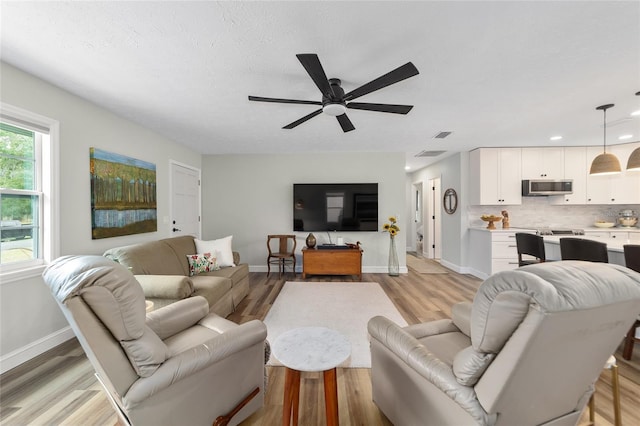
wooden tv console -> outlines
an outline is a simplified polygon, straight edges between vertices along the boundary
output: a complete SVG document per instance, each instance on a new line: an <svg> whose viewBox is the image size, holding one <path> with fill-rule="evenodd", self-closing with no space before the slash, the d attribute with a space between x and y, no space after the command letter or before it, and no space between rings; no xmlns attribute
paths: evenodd
<svg viewBox="0 0 640 426"><path fill-rule="evenodd" d="M360 281L362 278L362 251L360 248L348 249L315 249L305 248L302 250L303 258L303 271L302 276L304 280L308 274L319 275L357 275Z"/></svg>

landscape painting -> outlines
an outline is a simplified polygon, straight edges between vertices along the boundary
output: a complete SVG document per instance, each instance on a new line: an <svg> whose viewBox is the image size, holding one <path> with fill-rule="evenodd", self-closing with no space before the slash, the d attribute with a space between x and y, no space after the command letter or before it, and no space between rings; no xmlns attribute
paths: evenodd
<svg viewBox="0 0 640 426"><path fill-rule="evenodd" d="M156 180L156 168L155 164L98 149L91 147L90 153L91 203L92 227L92 239L97 239L157 231Z"/></svg>

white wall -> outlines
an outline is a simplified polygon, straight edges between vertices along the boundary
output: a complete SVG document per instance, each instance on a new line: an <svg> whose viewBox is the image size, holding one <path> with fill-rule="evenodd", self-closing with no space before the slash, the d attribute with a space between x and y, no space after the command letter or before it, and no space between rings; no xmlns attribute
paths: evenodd
<svg viewBox="0 0 640 426"><path fill-rule="evenodd" d="M0 61L0 101L59 121L60 125L60 254L102 254L107 248L170 237L170 226L162 221L170 216L169 195L169 161L173 160L202 170L203 220L203 239L234 234L234 247L251 266L253 270L266 270L266 234L292 231L292 183L297 182L378 182L380 194L380 224L390 215L398 215L402 229L407 229L401 218L406 216L404 185L404 154L374 153L367 154L357 153L298 155L268 155L202 156L180 144L170 140ZM91 240L89 157L89 147L95 147L155 163L157 168L158 232L97 240ZM0 373L8 370L71 337L67 324L37 270L32 276L15 280L1 279L0 287ZM387 272L389 236L381 232L366 233L339 233L348 242L362 241L364 250L363 267L366 272ZM406 232L401 232L397 238L401 271L406 271L405 260ZM304 246L305 233L299 235L299 249ZM319 243L326 241L325 235L317 235ZM327 163L331 167L317 167Z"/></svg>
<svg viewBox="0 0 640 426"><path fill-rule="evenodd" d="M410 174L405 181L409 194L413 184L417 182L423 182L423 191L431 191L428 185L430 179L441 178L441 193L444 194L445 190L449 188L455 189L458 195L458 208L454 214L448 215L441 208L440 213L442 230L441 235L442 239L441 244L441 262L448 267L460 272L464 272L466 265L466 256L465 251L467 235L467 226L468 217L466 213L468 207L467 180L468 153L456 153L436 163ZM412 212L407 209L406 220L411 220Z"/></svg>
<svg viewBox="0 0 640 426"><path fill-rule="evenodd" d="M398 225L404 230L408 229L403 221L406 209L404 187L404 153L317 153L312 155L291 154L287 155L225 155L203 156L203 192L202 196L203 214L203 238L210 239L233 235L234 250L239 251L243 262L249 263L251 271L266 271L266 242L268 234L293 233L293 183L322 183L377 182L379 186L379 217L380 227L389 215L397 215L401 221ZM389 235L381 232L342 232L337 234L344 238L345 242L361 241L363 248L363 271L387 273L389 246ZM403 249L406 245L406 232L402 232L396 237L400 265L406 273L406 257ZM298 253L305 246L304 242L308 233L297 233ZM319 243L329 242L326 233L315 234Z"/></svg>
<svg viewBox="0 0 640 426"><path fill-rule="evenodd" d="M60 175L60 255L73 254L100 254L111 247L169 237L169 224L163 224L163 217L169 217L169 161L174 160L201 169L201 155L110 112L21 71L5 63L0 63L0 101L60 121L59 165ZM157 184L158 232L97 240L91 240L89 157L89 147L94 147L155 163L157 172ZM1 279L0 284L0 356L2 372L11 367L16 363L45 350L70 336L66 322L38 273L29 278L17 280Z"/></svg>

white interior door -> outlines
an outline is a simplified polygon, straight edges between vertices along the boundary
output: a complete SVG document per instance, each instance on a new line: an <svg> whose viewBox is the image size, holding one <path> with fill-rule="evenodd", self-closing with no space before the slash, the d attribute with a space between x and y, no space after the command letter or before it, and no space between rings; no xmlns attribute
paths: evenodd
<svg viewBox="0 0 640 426"><path fill-rule="evenodd" d="M434 235L434 259L441 259L442 243L441 233L442 207L442 202L441 179L437 177L434 181L434 216L435 216L433 233Z"/></svg>
<svg viewBox="0 0 640 426"><path fill-rule="evenodd" d="M429 182L430 195L428 199L428 214L425 227L426 233L425 237L427 246L425 251L428 258L439 259L441 258L441 215L442 208L441 203L441 178L435 178L428 181Z"/></svg>
<svg viewBox="0 0 640 426"><path fill-rule="evenodd" d="M170 228L171 236L192 235L199 238L201 230L200 217L201 200L200 181L200 170L183 165L175 162L171 162L171 211Z"/></svg>
<svg viewBox="0 0 640 426"><path fill-rule="evenodd" d="M415 250L418 255L423 255L424 245L424 232L423 185L421 181L413 184L412 204L414 225L413 229L415 238Z"/></svg>

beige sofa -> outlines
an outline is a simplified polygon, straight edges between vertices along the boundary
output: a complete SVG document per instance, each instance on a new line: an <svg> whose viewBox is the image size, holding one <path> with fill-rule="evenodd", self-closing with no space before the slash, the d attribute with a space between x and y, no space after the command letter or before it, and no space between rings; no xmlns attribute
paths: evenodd
<svg viewBox="0 0 640 426"><path fill-rule="evenodd" d="M172 238L109 249L103 255L125 266L133 273L142 286L146 299L154 302L154 307L158 308L188 297L203 296L209 303L210 311L224 317L232 313L249 291L248 264L240 264L240 257L237 251L233 253L235 266L222 268L216 271L201 273L190 277L187 255L196 254L196 246L193 235Z"/></svg>

